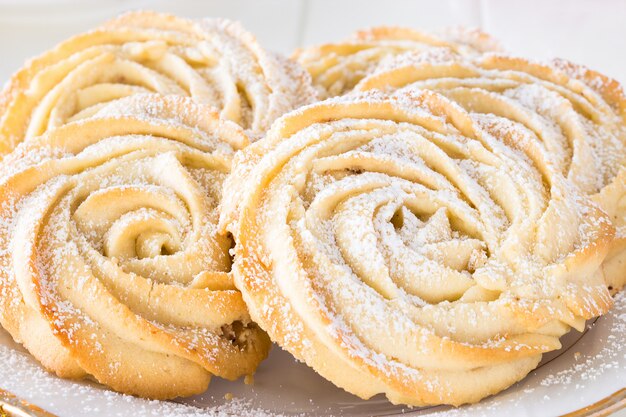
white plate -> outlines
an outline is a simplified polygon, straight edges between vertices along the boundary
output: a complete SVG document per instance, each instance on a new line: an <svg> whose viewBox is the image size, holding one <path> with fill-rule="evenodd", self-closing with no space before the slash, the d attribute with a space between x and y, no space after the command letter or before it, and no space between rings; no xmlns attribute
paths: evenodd
<svg viewBox="0 0 626 417"><path fill-rule="evenodd" d="M275 347L270 356L259 368L253 385L245 385L242 381L230 382L214 378L207 392L201 396L169 402L149 401L114 393L95 383L62 380L43 371L31 357L4 332L0 329L0 387L60 417L164 416L169 417L213 416L324 415L357 416L383 415L448 416L555 416L570 413L607 399L592 409L581 411L575 415L588 416L593 411L604 410L603 414L623 408L626 404L626 352L623 347L626 336L626 295L617 296L615 308L608 314L589 324L583 334L573 331L563 338L563 349L545 356L540 367L519 383L499 394L474 405L455 408L441 406L418 409L410 409L392 405L380 395L365 402L335 387L306 366L293 360L289 354Z"/></svg>

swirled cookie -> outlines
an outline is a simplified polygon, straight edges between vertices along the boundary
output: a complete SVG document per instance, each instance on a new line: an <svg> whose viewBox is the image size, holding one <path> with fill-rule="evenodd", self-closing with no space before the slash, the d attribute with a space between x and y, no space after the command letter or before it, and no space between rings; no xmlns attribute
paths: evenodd
<svg viewBox="0 0 626 417"><path fill-rule="evenodd" d="M498 43L488 35L480 31L458 28L446 30L440 34L431 34L407 28L382 26L357 32L345 41L295 50L293 57L307 69L311 75L319 96L322 99L347 93L365 76L373 71L381 62L408 51L422 51L438 47L445 47L462 54L473 54L500 49Z"/></svg>
<svg viewBox="0 0 626 417"><path fill-rule="evenodd" d="M93 118L69 123L23 143L0 164L0 324L48 369L63 377L76 378L90 376L118 391L151 398L169 398L196 394L206 389L212 374L231 379L254 372L259 362L266 357L271 343L265 333L252 323L240 293L234 287L231 275L230 238L217 233L218 210L223 180L229 172L233 153L249 142L239 125L221 119L210 108L179 96L137 95L119 100L100 110Z"/></svg>
<svg viewBox="0 0 626 417"><path fill-rule="evenodd" d="M545 63L534 62L526 59L498 54L487 54L477 57L464 57L445 49L434 49L423 53L407 53L390 60L360 82L355 91L381 90L394 91L405 88L422 88L440 92L470 111L487 115L494 114L508 119L527 132L551 166L589 195L610 215L617 230L612 249L603 266L607 282L612 290L618 290L626 284L626 99L619 83L601 74L562 60Z"/></svg>
<svg viewBox="0 0 626 417"><path fill-rule="evenodd" d="M133 12L121 16L92 31L71 38L50 51L28 62L25 67L14 75L0 96L0 153L7 153L25 138L38 136L53 127L92 115L111 100L139 93L158 93L164 95L190 96L197 102L214 106L223 118L234 121L246 129L253 139L262 134L279 115L311 100L313 92L308 75L296 64L282 57L264 51L253 36L236 23L218 19L192 20L149 12Z"/></svg>
<svg viewBox="0 0 626 417"><path fill-rule="evenodd" d="M582 330L585 320L603 314L613 305L600 268L615 232L609 217L552 167L529 130L496 115L469 112L440 94L411 89L391 96L376 92L333 99L296 110L278 119L266 137L238 154L226 189L238 191L223 200L221 222L236 238L235 279L253 318L272 339L338 386L365 399L382 392L393 402L413 405L469 403L500 391L521 379L537 366L543 353L560 348L559 338L573 327Z"/></svg>

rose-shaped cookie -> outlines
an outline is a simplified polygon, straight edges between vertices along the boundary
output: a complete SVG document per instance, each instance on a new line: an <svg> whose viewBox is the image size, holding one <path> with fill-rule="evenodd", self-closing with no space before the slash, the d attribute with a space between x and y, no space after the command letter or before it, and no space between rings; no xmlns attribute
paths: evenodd
<svg viewBox="0 0 626 417"><path fill-rule="evenodd" d="M459 53L472 55L500 49L498 43L488 35L480 31L457 28L452 28L439 33L427 33L408 28L381 26L356 32L352 37L340 42L326 44L296 50L293 57L309 71L318 94L322 99L347 93L365 76L371 73L383 62L408 51L424 51L432 48L445 47Z"/></svg>
<svg viewBox="0 0 626 417"><path fill-rule="evenodd" d="M614 231L609 217L549 165L529 132L503 117L469 112L442 95L418 89L393 95L374 93L332 99L296 110L277 120L266 137L238 154L226 190L235 191L223 200L221 224L235 235L235 281L254 319L276 342L338 386L364 398L383 392L392 402L414 405L468 403L500 391L521 379L537 366L543 353L560 348L559 337L610 308L612 301L599 266L607 253Z"/></svg>
<svg viewBox="0 0 626 417"><path fill-rule="evenodd" d="M168 398L196 394L206 389L212 374L231 379L254 372L258 363L266 357L270 346L269 337L250 320L243 300L231 281L230 239L216 231L223 179L228 175L234 151L247 145L248 139L236 124L221 120L210 108L177 96L138 95L116 101L91 118L73 122L23 143L0 164L0 324L32 353L45 367L63 377L77 378L90 376L118 391L153 398Z"/></svg>
<svg viewBox="0 0 626 417"><path fill-rule="evenodd" d="M253 139L263 134L272 121L284 113L309 101L313 94L308 75L295 63L266 51L258 44L255 38L237 23L218 19L190 20L169 15L143 11L127 13L89 32L75 36L29 62L13 76L0 96L0 152L7 153L25 138L38 136L53 127L92 115L109 101L139 93L153 93L191 97L197 102L215 107L223 118L233 121L245 128Z"/></svg>

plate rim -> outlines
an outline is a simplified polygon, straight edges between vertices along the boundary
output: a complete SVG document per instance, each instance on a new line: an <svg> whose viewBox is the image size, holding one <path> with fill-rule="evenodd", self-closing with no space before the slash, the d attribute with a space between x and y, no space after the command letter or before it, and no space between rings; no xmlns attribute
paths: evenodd
<svg viewBox="0 0 626 417"><path fill-rule="evenodd" d="M15 395L7 391L0 388L0 417L59 417L56 415L47 411L41 407L21 399ZM594 403L563 415L560 417L603 417L608 416L626 408L626 388L623 388Z"/></svg>

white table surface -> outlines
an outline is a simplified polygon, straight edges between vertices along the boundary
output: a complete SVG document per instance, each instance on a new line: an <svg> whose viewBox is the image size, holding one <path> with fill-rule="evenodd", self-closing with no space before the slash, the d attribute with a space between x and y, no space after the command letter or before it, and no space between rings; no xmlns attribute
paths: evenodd
<svg viewBox="0 0 626 417"><path fill-rule="evenodd" d="M315 44L345 37L357 29L379 24L395 24L430 30L452 25L477 26L499 38L509 51L537 58L562 57L584 64L626 83L626 0L348 0L47 0L0 0L0 79L2 83L28 58L43 51L71 35L85 30L125 10L142 8L169 12L183 16L220 16L239 20L256 35L266 48L289 54L295 46Z"/></svg>

